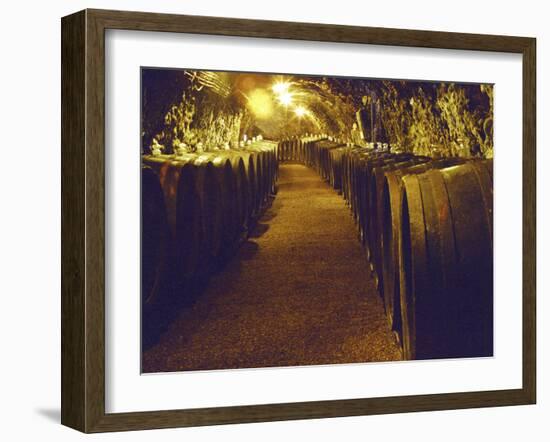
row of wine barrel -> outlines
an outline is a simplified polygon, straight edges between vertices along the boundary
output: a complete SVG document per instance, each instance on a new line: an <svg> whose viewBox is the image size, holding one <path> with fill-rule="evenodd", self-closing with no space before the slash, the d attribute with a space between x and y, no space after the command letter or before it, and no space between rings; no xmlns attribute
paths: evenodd
<svg viewBox="0 0 550 442"><path fill-rule="evenodd" d="M318 153L313 151L318 148L316 142L322 141L324 139L314 135L306 137L295 137L283 140L278 143L277 153L279 162L299 162L318 169Z"/></svg>
<svg viewBox="0 0 550 442"><path fill-rule="evenodd" d="M145 306L152 305L167 292L185 294L185 290L174 290L199 279L208 278L235 250L239 243L244 240L253 224L267 204L270 196L274 193L277 171L277 143L263 140L241 149L198 154L147 156L142 156L142 301Z"/></svg>
<svg viewBox="0 0 550 442"><path fill-rule="evenodd" d="M341 151L342 143L322 136L312 136L306 137L296 137L279 142L278 151L278 156L279 162L286 162L286 161L302 163L316 170L322 178L328 180L336 189L340 189L341 185L341 175L340 168L336 167L337 159L330 157Z"/></svg>
<svg viewBox="0 0 550 442"><path fill-rule="evenodd" d="M293 137L295 138L283 140L278 143L278 161L281 162L287 161L298 162L305 162L304 138Z"/></svg>
<svg viewBox="0 0 550 442"><path fill-rule="evenodd" d="M419 359L490 356L493 351L493 201L492 160L432 159L407 153L394 153L353 146L326 139L309 139L295 144L302 145L304 164L311 166L344 197L357 224L359 237L365 249L391 327L402 344L405 359Z"/></svg>

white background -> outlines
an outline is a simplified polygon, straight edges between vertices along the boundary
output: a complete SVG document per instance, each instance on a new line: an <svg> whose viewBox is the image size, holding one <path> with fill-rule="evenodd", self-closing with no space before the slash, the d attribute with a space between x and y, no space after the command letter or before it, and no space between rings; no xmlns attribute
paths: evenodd
<svg viewBox="0 0 550 442"><path fill-rule="evenodd" d="M60 39L59 17L85 7L90 7L348 24L534 36L538 37L539 211L538 357L539 361L539 402L538 406L456 411L216 427L93 436L97 439L146 440L206 440L210 439L239 440L275 440L306 437L324 440L360 438L380 438L418 440L461 440L489 438L496 440L547 440L549 431L544 418L549 414L548 387L544 374L550 368L547 341L550 329L543 320L549 304L544 297L549 285L544 270L548 252L548 235L544 230L548 209L543 205L544 189L550 184L541 171L548 161L542 147L550 142L543 122L549 119L549 88L542 81L548 74L550 34L541 2L525 1L518 3L466 1L445 6L440 2L387 1L375 3L340 0L334 3L283 1L272 2L216 1L157 1L152 4L144 2L88 1L17 2L2 10L2 53L0 115L5 162L0 178L2 208L0 230L2 310L0 324L2 348L2 368L0 380L2 424L0 432L7 440L39 439L58 440L76 440L84 437L59 425L60 366L59 331L60 289Z"/></svg>
<svg viewBox="0 0 550 442"><path fill-rule="evenodd" d="M521 388L522 275L521 268L522 195L515 190L522 186L520 165L518 161L522 139L522 122L520 109L522 105L522 68L520 55L323 43L221 37L121 31L108 31L106 43L106 187L111 190L106 194L106 412L121 412L306 401ZM273 72L288 70L294 73L327 73L338 75L404 78L495 83L495 189L495 339L494 358L335 365L331 366L190 372L140 376L140 289L140 223L140 158L134 146L139 145L140 117L140 65ZM518 156L497 153L516 152Z"/></svg>

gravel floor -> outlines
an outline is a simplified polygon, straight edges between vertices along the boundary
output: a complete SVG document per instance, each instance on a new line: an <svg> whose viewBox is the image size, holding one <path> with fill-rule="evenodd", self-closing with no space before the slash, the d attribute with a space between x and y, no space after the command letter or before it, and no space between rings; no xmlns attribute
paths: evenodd
<svg viewBox="0 0 550 442"><path fill-rule="evenodd" d="M386 322L381 301L377 294L349 211L341 197L319 178L316 173L301 165L285 164L280 166L277 198L261 219L254 233L223 271L212 278L194 304L183 309L156 344L143 353L142 371L151 372L307 365L397 360L402 357Z"/></svg>

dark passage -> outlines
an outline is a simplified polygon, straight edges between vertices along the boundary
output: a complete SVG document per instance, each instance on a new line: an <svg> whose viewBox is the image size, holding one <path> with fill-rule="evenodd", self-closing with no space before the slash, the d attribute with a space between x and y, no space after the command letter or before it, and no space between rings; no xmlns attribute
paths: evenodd
<svg viewBox="0 0 550 442"><path fill-rule="evenodd" d="M278 182L278 195L260 220L255 231L223 271L212 277L206 288L193 305L184 308L155 345L143 353L143 372L198 370L347 363L400 360L401 354L386 320L382 303L369 272L365 254L357 238L356 228L343 199L312 170L298 164L281 164Z"/></svg>

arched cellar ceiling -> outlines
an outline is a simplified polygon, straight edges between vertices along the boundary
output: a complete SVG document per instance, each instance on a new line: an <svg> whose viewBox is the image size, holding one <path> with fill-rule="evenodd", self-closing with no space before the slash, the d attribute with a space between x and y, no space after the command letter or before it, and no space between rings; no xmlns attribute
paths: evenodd
<svg viewBox="0 0 550 442"><path fill-rule="evenodd" d="M357 127L359 110L366 108L374 115L371 131L374 139L397 145L402 149L428 155L435 153L445 156L467 156L471 154L492 158L493 142L492 138L493 86L489 85L332 77L182 70L176 69L142 69L142 150L147 151L154 138L169 151L174 143L184 143L192 151L199 142L206 150L235 145L245 137L249 138L260 134L266 138L279 139L311 133L322 133L347 141L354 141L353 134Z"/></svg>

